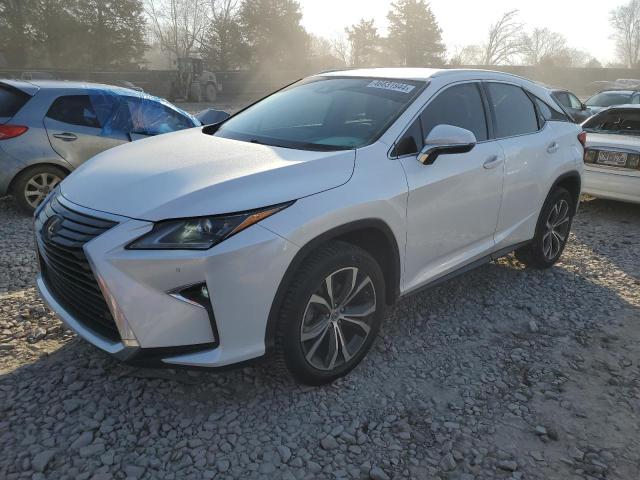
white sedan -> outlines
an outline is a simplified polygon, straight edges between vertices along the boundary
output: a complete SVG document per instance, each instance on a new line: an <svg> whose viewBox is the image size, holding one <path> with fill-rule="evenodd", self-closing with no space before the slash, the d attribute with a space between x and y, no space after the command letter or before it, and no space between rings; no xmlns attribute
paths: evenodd
<svg viewBox="0 0 640 480"><path fill-rule="evenodd" d="M640 203L640 105L624 105L610 108L596 115L582 124L587 134L587 148L585 152L585 180L583 192L595 197L634 203Z"/></svg>

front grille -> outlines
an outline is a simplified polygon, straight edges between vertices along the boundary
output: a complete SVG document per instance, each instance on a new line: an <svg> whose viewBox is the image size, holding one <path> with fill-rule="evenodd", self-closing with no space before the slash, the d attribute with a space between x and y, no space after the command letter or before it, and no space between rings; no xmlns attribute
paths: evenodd
<svg viewBox="0 0 640 480"><path fill-rule="evenodd" d="M46 206L38 213L35 222L36 241L42 274L50 290L60 304L73 315L75 319L97 333L113 340L119 340L118 330L83 250L84 244L112 228L117 223L74 211L61 203L58 194L47 202Z"/></svg>

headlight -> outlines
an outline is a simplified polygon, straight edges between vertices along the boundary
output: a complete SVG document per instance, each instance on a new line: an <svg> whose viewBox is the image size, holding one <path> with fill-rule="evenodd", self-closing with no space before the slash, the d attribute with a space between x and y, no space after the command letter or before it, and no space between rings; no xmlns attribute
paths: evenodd
<svg viewBox="0 0 640 480"><path fill-rule="evenodd" d="M191 250L206 250L260 221L290 206L293 202L237 214L164 221L156 223L152 231L144 235L127 246L128 249L151 250L170 250L174 249Z"/></svg>

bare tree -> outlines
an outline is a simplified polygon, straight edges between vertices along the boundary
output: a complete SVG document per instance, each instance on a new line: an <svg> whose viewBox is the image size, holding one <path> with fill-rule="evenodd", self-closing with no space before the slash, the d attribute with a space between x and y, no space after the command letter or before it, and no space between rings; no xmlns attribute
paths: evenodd
<svg viewBox="0 0 640 480"><path fill-rule="evenodd" d="M490 27L486 43L483 46L484 51L483 60L483 64L488 65L494 65L507 63L511 63L514 56L518 55L521 51L521 34L523 25L517 21L518 10L512 10L503 14L501 18Z"/></svg>
<svg viewBox="0 0 640 480"><path fill-rule="evenodd" d="M333 55L342 63L346 66L351 65L352 57L351 44L348 38L345 34L340 34L335 37L331 40L331 44Z"/></svg>
<svg viewBox="0 0 640 480"><path fill-rule="evenodd" d="M458 46L454 48L448 62L451 66L462 66L477 65L482 64L484 52L480 46L476 45L468 45L463 47Z"/></svg>
<svg viewBox="0 0 640 480"><path fill-rule="evenodd" d="M562 35L547 28L534 28L532 32L523 34L521 44L523 57L525 62L530 65L538 65L546 60L566 51L566 38Z"/></svg>
<svg viewBox="0 0 640 480"><path fill-rule="evenodd" d="M146 0L145 9L155 36L163 49L167 50L177 57L188 57L201 47L209 22L209 5L208 0Z"/></svg>
<svg viewBox="0 0 640 480"><path fill-rule="evenodd" d="M636 67L640 62L640 0L631 0L628 4L620 6L610 12L610 24L614 31L613 39L615 39L617 52L620 61L626 64L628 68Z"/></svg>

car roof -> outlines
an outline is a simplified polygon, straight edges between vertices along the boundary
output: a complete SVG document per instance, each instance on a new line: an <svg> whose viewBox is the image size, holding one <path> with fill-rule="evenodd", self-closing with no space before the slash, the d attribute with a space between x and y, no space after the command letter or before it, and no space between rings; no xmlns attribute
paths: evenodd
<svg viewBox="0 0 640 480"><path fill-rule="evenodd" d="M615 105L608 107L605 111L617 109L630 109L634 110L636 109L640 109L640 104L623 104L619 105Z"/></svg>
<svg viewBox="0 0 640 480"><path fill-rule="evenodd" d="M536 83L519 75L485 69L455 69L433 68L368 68L366 69L338 70L317 74L323 76L334 76L379 78L413 80L419 80L426 81L433 78L440 77L455 76L472 78L515 79L532 83Z"/></svg>
<svg viewBox="0 0 640 480"><path fill-rule="evenodd" d="M41 89L50 90L70 90L93 89L107 90L137 94L141 92L118 85L111 85L94 82L63 80L22 80L0 79L0 83L3 83L12 86L32 95Z"/></svg>
<svg viewBox="0 0 640 480"><path fill-rule="evenodd" d="M636 89L622 88L609 88L598 92L597 94L613 92L620 93L625 93L632 94L637 92L640 91L640 90Z"/></svg>

